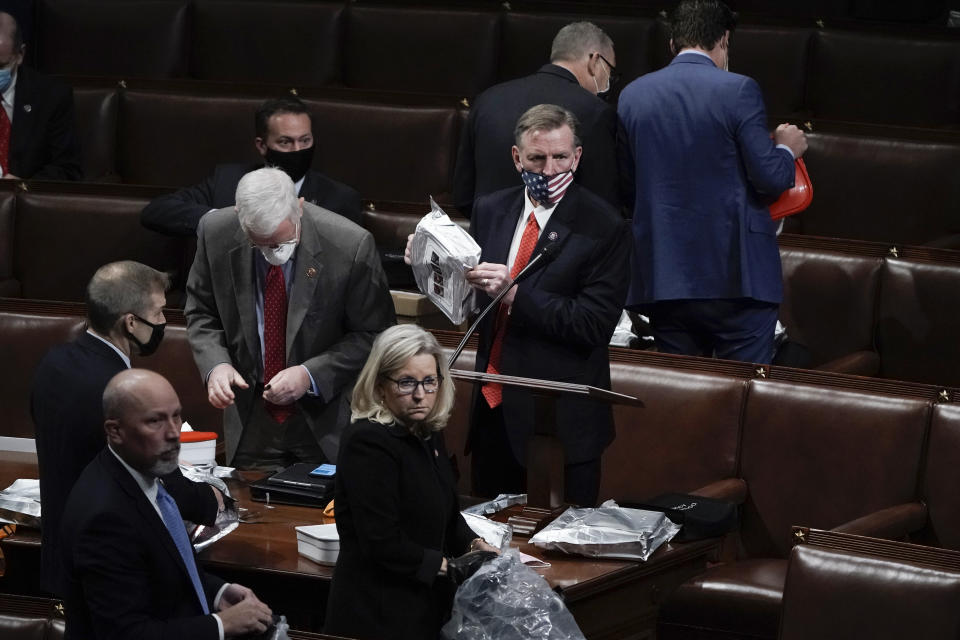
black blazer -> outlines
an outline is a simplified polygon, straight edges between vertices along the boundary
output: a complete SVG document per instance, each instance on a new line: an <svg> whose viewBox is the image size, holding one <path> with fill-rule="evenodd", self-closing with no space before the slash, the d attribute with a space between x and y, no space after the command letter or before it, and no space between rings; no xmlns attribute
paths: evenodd
<svg viewBox="0 0 960 640"><path fill-rule="evenodd" d="M51 593L62 595L65 591L59 536L61 517L70 491L86 466L105 446L102 394L110 379L126 368L125 363L113 349L88 333L83 333L75 341L55 346L46 354L36 370L31 397L31 410L34 423L42 501L42 544L41 551L42 585ZM178 502L185 517L195 522L212 524L216 519L217 503L212 492L206 485L189 481L178 470L166 479L169 492Z"/></svg>
<svg viewBox="0 0 960 640"><path fill-rule="evenodd" d="M436 638L452 604L453 586L446 579L436 577L443 557L463 554L476 536L460 515L452 472L441 435L435 432L427 442L414 436L402 425L385 426L365 420L350 424L344 435L339 453L335 499L340 551L328 600L325 633L371 640L408 638L414 640Z"/></svg>
<svg viewBox="0 0 960 640"><path fill-rule="evenodd" d="M632 242L629 226L610 205L587 190L571 184L540 236L533 257L548 244L555 244L555 259L518 286L503 344L500 367L502 374L591 385L607 389L611 388L607 345L622 311L629 281L629 261ZM567 464L597 459L615 436L610 405L587 400L562 397L557 400L557 434L563 445ZM470 232L482 249L481 261L506 264L515 228L525 205L525 188L517 187L492 193L477 200ZM516 387L504 387L502 406L511 446L518 460L526 461L526 443L534 428L533 402L529 393ZM480 325L476 371L486 371L497 313L491 312ZM478 304L482 309L491 299L478 292ZM474 402L485 402L482 394L474 392Z"/></svg>
<svg viewBox="0 0 960 640"><path fill-rule="evenodd" d="M532 75L493 86L478 96L471 107L467 124L462 131L454 176L453 193L454 203L460 212L469 218L476 199L485 194L523 184L510 156L516 122L525 111L538 104L556 104L573 112L580 124L579 131L583 152L575 181L605 199L619 211L623 205L632 205L632 174L629 170L629 154L624 146L625 138L615 110L611 106L581 87L572 73L557 65L547 64Z"/></svg>
<svg viewBox="0 0 960 640"><path fill-rule="evenodd" d="M17 79L9 156L9 168L4 167L4 171L25 179L78 180L82 178L80 149L75 129L75 120L72 89L63 83L21 65L17 71Z"/></svg>
<svg viewBox="0 0 960 640"><path fill-rule="evenodd" d="M134 479L109 450L105 447L82 473L68 499L62 527L63 559L69 578L65 602L66 638L80 638L157 640L218 639L218 625L212 616L204 615L183 561L165 525ZM204 572L198 563L198 571L210 611L223 581Z"/></svg>
<svg viewBox="0 0 960 640"><path fill-rule="evenodd" d="M235 204L235 194L239 181L245 174L263 167L263 165L224 164L216 166L213 175L200 183L154 199L140 212L143 226L163 234L183 236L196 236L199 219L212 209L221 209ZM356 224L361 225L361 201L359 193L351 187L331 179L311 169L306 175L299 195L307 202L317 205L344 216Z"/></svg>

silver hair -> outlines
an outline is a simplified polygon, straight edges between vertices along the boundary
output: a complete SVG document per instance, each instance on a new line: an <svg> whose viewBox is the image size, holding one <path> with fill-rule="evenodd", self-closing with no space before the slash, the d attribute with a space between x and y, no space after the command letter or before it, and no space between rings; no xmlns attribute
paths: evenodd
<svg viewBox="0 0 960 640"><path fill-rule="evenodd" d="M240 224L244 231L262 236L270 236L283 221L289 218L295 218L299 210L299 203L294 184L290 177L282 170L270 167L255 170L244 175L238 184L235 196L235 204Z"/></svg>
<svg viewBox="0 0 960 640"><path fill-rule="evenodd" d="M612 52L614 48L612 39L601 29L591 22L575 22L567 25L560 29L553 41L551 51L551 62L574 62L593 52Z"/></svg>
<svg viewBox="0 0 960 640"><path fill-rule="evenodd" d="M390 327L380 334L375 340L368 358L355 384L351 401L351 422L366 419L383 424L391 424L397 420L381 400L379 389L385 376L390 376L404 367L410 358L423 354L432 355L436 362L438 374L442 379L435 404L424 420L426 427L434 431L440 431L446 424L454 404L455 389L443 351L432 334L413 324L403 324Z"/></svg>

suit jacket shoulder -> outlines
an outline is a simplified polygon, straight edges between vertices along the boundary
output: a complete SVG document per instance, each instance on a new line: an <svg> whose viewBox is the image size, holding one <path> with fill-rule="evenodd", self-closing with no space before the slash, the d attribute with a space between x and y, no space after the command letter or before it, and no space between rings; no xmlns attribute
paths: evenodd
<svg viewBox="0 0 960 640"><path fill-rule="evenodd" d="M3 170L25 178L35 178L57 180L80 180L82 176L80 148L75 129L75 120L72 89L60 81L21 65L18 69L14 109L9 152L9 166Z"/></svg>

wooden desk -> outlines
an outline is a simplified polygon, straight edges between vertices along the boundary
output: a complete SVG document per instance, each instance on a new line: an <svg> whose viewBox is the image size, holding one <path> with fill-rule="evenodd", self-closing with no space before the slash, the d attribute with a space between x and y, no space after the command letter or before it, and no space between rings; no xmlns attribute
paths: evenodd
<svg viewBox="0 0 960 640"><path fill-rule="evenodd" d="M550 562L550 568L537 570L564 599L587 638L599 640L649 639L654 637L657 605L680 583L702 571L719 550L720 540L664 545L645 563L615 560L595 560L544 552L519 538L514 543L520 550ZM295 526L319 523L319 509L278 505L271 509L249 499L249 491L243 482L230 481L231 490L245 508L244 517L259 516L258 523L241 523L236 530L201 553L200 558L205 568L227 580L239 582L252 588L278 612L286 615L294 628L317 631L321 628L333 568L317 564L298 555ZM14 536L0 542L0 547L8 557L8 573L0 582L0 591L39 595L38 585L30 579L39 573L39 531L21 527ZM16 477L36 477L34 461L26 454L0 454L0 484L6 486Z"/></svg>

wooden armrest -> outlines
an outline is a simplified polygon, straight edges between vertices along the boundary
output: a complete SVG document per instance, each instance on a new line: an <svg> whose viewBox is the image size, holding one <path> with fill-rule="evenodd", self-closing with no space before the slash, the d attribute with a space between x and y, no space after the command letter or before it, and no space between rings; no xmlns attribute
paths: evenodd
<svg viewBox="0 0 960 640"><path fill-rule="evenodd" d="M851 353L815 367L817 370L858 375L874 376L879 372L880 362L879 356L876 352L864 350Z"/></svg>
<svg viewBox="0 0 960 640"><path fill-rule="evenodd" d="M694 495L727 501L739 505L744 503L747 493L747 485L744 480L737 478L730 478L718 481L705 486L691 492Z"/></svg>
<svg viewBox="0 0 960 640"><path fill-rule="evenodd" d="M925 525L927 517L927 508L925 504L916 502L893 506L883 509L832 528L830 531L888 539L900 539L912 532L919 530Z"/></svg>

